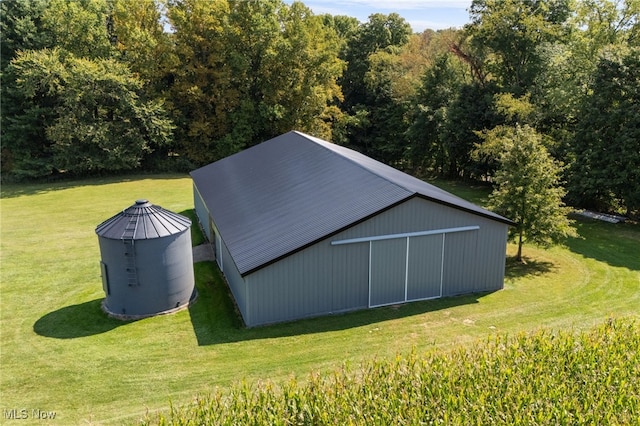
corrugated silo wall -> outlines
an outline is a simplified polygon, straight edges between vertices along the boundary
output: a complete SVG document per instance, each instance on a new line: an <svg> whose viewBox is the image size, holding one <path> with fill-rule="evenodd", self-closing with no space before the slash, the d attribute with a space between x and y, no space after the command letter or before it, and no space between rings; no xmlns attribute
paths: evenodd
<svg viewBox="0 0 640 426"><path fill-rule="evenodd" d="M372 306L467 293L497 290L503 288L507 229L507 225L466 212L418 198L413 198L364 222L255 272L245 277L247 293L243 297L247 306L243 315L247 325L251 326L364 308ZM410 238L411 250L407 250L406 238L380 241L338 245L331 245L331 241L365 237L461 227L478 226L477 230Z"/></svg>
<svg viewBox="0 0 640 426"><path fill-rule="evenodd" d="M194 286L194 274L190 231L188 227L185 231L165 237L136 242L139 246L143 244L147 246L136 251L140 280L140 286L150 289L145 301L140 301L141 304L147 305L149 310L153 306L167 310L188 304L193 294Z"/></svg>
<svg viewBox="0 0 640 426"><path fill-rule="evenodd" d="M134 240L133 244L135 252L135 282L132 286L124 249L124 241L104 238L99 239L102 261L106 266L108 289L106 296L106 305L111 313L126 315L149 315L172 309L186 304L190 301L194 287L194 278L191 253L191 239L188 228L186 231L160 238Z"/></svg>

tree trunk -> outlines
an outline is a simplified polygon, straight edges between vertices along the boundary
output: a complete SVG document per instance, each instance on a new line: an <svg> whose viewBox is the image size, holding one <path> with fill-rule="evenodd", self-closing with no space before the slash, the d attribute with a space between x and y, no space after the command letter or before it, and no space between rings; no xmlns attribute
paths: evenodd
<svg viewBox="0 0 640 426"><path fill-rule="evenodd" d="M522 262L522 255L523 235L523 231L522 228L519 232L518 239L518 249L517 253L516 258L517 261Z"/></svg>

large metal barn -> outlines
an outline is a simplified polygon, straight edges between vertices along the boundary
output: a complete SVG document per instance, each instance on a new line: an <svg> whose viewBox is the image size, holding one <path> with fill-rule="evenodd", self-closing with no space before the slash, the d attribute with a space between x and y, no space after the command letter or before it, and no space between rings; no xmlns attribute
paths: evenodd
<svg viewBox="0 0 640 426"><path fill-rule="evenodd" d="M194 201L198 218L214 248L216 260L226 278L246 326L252 326L359 309L467 293L497 290L503 288L507 231L511 221L354 151L299 132L292 131L193 171Z"/></svg>

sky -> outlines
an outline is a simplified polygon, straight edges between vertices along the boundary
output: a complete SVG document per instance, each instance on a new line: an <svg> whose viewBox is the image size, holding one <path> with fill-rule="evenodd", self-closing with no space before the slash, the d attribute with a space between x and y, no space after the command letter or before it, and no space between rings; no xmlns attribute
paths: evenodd
<svg viewBox="0 0 640 426"><path fill-rule="evenodd" d="M380 13L387 15L395 12L405 19L411 26L414 32L421 32L428 28L435 30L453 27L460 28L470 20L467 10L471 4L471 0L303 0L301 1L317 15L327 13L333 15L345 15L354 17L362 22L366 22L371 14ZM294 0L285 0L285 3L291 4Z"/></svg>

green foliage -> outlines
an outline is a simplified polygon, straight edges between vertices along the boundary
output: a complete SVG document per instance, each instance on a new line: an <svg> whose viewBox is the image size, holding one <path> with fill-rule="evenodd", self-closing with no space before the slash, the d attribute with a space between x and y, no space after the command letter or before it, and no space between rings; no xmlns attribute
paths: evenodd
<svg viewBox="0 0 640 426"><path fill-rule="evenodd" d="M450 161L447 146L444 142L446 132L443 127L447 126L449 109L464 82L464 74L451 54L443 54L436 59L432 67L425 71L422 80L422 84L415 97L410 126L407 132L411 145L410 158L415 168L423 171L434 170L443 175Z"/></svg>
<svg viewBox="0 0 640 426"><path fill-rule="evenodd" d="M0 2L0 31L2 35L0 39L0 51L3 53L0 56L0 68L3 73L11 60L19 50L25 50L38 49L50 46L49 34L44 30L42 22L42 16L48 4L48 0L32 0L28 1L4 1ZM3 102L3 109L7 104Z"/></svg>
<svg viewBox="0 0 640 426"><path fill-rule="evenodd" d="M176 52L179 61L174 73L175 81L171 89L171 97L179 130L177 138L187 156L198 164L205 164L292 129L296 129L325 137L331 137L330 118L338 115L330 109L331 103L342 96L336 81L342 70L342 63L337 57L340 43L335 31L323 25L322 17L314 16L301 2L288 6L280 0L254 2L230 1L189 0L170 2L167 14L175 30Z"/></svg>
<svg viewBox="0 0 640 426"><path fill-rule="evenodd" d="M487 175L489 171L487 165L474 160L472 156L473 147L481 141L475 131L483 129L493 128L501 122L500 117L494 112L494 95L498 89L491 83L483 85L475 82L461 86L455 98L452 102L447 112L447 119L441 140L447 153L447 168L444 175L450 178L479 178Z"/></svg>
<svg viewBox="0 0 640 426"><path fill-rule="evenodd" d="M48 162L56 169L74 174L101 171L117 171L134 169L138 166L145 153L160 145L167 143L171 134L172 126L165 116L161 104L153 101L142 102L136 93L141 89L141 81L131 76L127 68L121 64L109 59L81 59L58 49L46 50L27 51L18 55L12 63L19 89L25 102L32 104L22 116L14 119L16 125L32 116L34 112L50 105L50 118L45 124L47 150L38 152L36 146L30 154L35 159L37 154L43 155L39 160ZM25 148L14 145L20 138L16 137L9 140L6 148L12 152L23 153ZM16 165L28 169L29 163ZM17 126L11 130L15 132L21 128Z"/></svg>
<svg viewBox="0 0 640 426"><path fill-rule="evenodd" d="M43 99L38 107L26 104L15 87L15 74L9 66L11 61L19 51L45 48L51 45L50 34L43 29L42 16L48 4L47 0L34 0L30 1L0 1L0 53L0 104L2 108L1 121L2 143L1 160L3 178L10 169L15 176L22 178L46 176L51 173L53 166L47 159L50 148L42 130L51 117L50 101L43 93Z"/></svg>
<svg viewBox="0 0 640 426"><path fill-rule="evenodd" d="M112 42L117 52L114 56L121 62L127 64L130 70L138 75L145 84L154 87L152 93L160 97L166 89L166 75L177 60L173 51L170 34L165 32L162 26L161 5L160 0L114 0L112 4L112 13L110 17L110 22L112 29Z"/></svg>
<svg viewBox="0 0 640 426"><path fill-rule="evenodd" d="M357 31L348 41L344 56L347 65L341 80L344 96L341 108L345 113L355 117L366 115L367 120L355 120L356 126L350 126L345 130L349 135L349 145L367 155L388 163L396 163L402 159L406 146L404 134L406 130L405 115L408 105L406 97L400 96L396 82L402 79L406 69L401 62L400 53L411 37L411 27L404 19L395 13L387 15L377 13L370 16L367 22L360 25Z"/></svg>
<svg viewBox="0 0 640 426"><path fill-rule="evenodd" d="M635 213L638 209L637 166L633 116L638 116L633 99L637 82L627 75L636 71L632 52L640 41L640 2L636 0L474 0L469 10L471 22L462 30L413 32L400 14L372 14L364 24L349 16L314 15L302 2L286 3L282 0L33 0L0 2L1 28L2 179L43 178L68 170L118 170L133 167L158 170L185 170L217 160L294 128L351 147L396 167L455 178L486 180L496 171L495 158L472 156L473 147L480 142L476 132L502 125L530 124L544 138L550 156L570 166L571 201L582 206ZM100 88L95 95L84 94L76 106L60 93L84 92L77 88L54 87L57 79L70 73L43 62L35 67L43 78L32 95L25 94L24 68L9 65L21 55L44 49L59 51L63 64L69 58L114 64L113 74L137 81L133 90L143 108L124 107ZM136 124L127 136L110 140L113 132L121 134L128 123L137 123L160 116L163 129L143 142L125 143L135 155L125 161L128 150L115 149L124 139L136 137ZM111 112L120 116L122 125L108 124ZM73 143L74 151L61 150L71 139L84 142ZM173 121L174 134L167 133L166 115ZM600 154L611 140L618 150ZM94 132L87 117L95 117L99 123ZM513 111L526 98L528 110ZM60 121L60 113L77 118ZM71 166L82 156L83 167ZM95 110L78 111L105 102ZM622 78L617 89L611 79Z"/></svg>
<svg viewBox="0 0 640 426"><path fill-rule="evenodd" d="M640 3L636 0L582 0L577 3L574 17L575 25L585 30L579 34L579 42L593 57L597 56L603 47L612 45L625 44L633 45L638 43L640 24L638 19L640 12Z"/></svg>
<svg viewBox="0 0 640 426"><path fill-rule="evenodd" d="M406 129L405 116L408 104L397 92L395 83L401 78L405 70L395 49L388 48L371 54L368 59L369 65L363 81L369 96L365 104L359 105L354 109L355 115L366 110L368 119L367 126L362 129L363 133L359 135L355 134L351 141L358 149L367 155L390 164L396 164L403 159L404 151L406 146L404 133Z"/></svg>
<svg viewBox="0 0 640 426"><path fill-rule="evenodd" d="M336 81L342 72L343 62L338 59L339 41L336 33L324 26L320 17L314 16L309 9L299 2L294 2L289 8L282 8L280 25L283 29L282 38L276 46L277 59L264 82L270 81L273 99L270 101L285 111L269 130L272 137L293 129L297 129L326 138L331 138L331 130L324 120L329 104L342 99L342 92ZM273 81L279 81L279 85L274 87Z"/></svg>
<svg viewBox="0 0 640 426"><path fill-rule="evenodd" d="M567 216L571 209L565 207L562 201L565 191L560 185L561 165L551 158L542 142L542 137L532 127L516 125L516 127L500 126L482 134L483 144L478 150L482 153L493 155L500 164L494 178L495 188L490 197L489 207L498 213L514 221L517 226L510 228L510 237L518 240L518 252L516 256L518 260L522 260L522 245L525 240L536 244L549 245L570 236L576 235Z"/></svg>
<svg viewBox="0 0 640 426"><path fill-rule="evenodd" d="M491 338L473 348L455 348L448 352L429 352L420 356L416 352L390 360L376 360L365 362L356 370L347 365L330 375L312 374L302 383L293 378L279 387L269 382L253 386L246 383L233 387L227 394L219 390L213 394L197 396L191 404L183 407L172 406L168 414L150 415L141 424L184 425L269 424L273 425L302 424L328 425L339 424L361 425L380 424L525 424L529 425L606 423L611 424L632 424L640 415L640 327L633 320L611 319L606 323L583 333L555 332L543 329L533 333Z"/></svg>
<svg viewBox="0 0 640 426"><path fill-rule="evenodd" d="M531 125L535 124L535 109L533 105L530 101L530 95L526 94L523 98L516 98L510 93L502 93L495 96L494 102L497 113L505 117L505 121L511 125L522 124L527 124Z"/></svg>
<svg viewBox="0 0 640 426"><path fill-rule="evenodd" d="M640 19L640 3L635 0L612 1L608 0L552 1L545 0L511 1L475 0L470 9L471 23L464 28L464 38L451 38L450 48L460 62L468 66L475 87L466 82L451 86L452 68L442 81L424 78L422 90L409 112L411 123L408 134L412 144L409 154L412 163L445 176L483 178L494 175L497 155L469 156L477 142L476 132L502 125L528 124L541 134L550 156L570 167L562 171L570 180L570 201L580 206L599 209L625 211L632 216L637 209L637 149L634 117L638 115L633 101L638 83L630 76L638 73L632 65L624 65L617 72L603 63L612 60L622 64L621 53L637 45ZM440 64L436 63L427 72L437 77ZM623 78L625 66L632 72ZM605 81L619 78L613 86ZM605 150L612 142L616 149ZM627 58L629 64L635 60Z"/></svg>
<svg viewBox="0 0 640 426"><path fill-rule="evenodd" d="M571 172L571 192L574 199L581 203L606 209L620 204L628 215L640 208L640 49L636 48L619 55L611 55L600 60L591 88L591 94L585 99L572 146L575 157Z"/></svg>
<svg viewBox="0 0 640 426"><path fill-rule="evenodd" d="M385 15L379 13L371 15L366 23L361 24L355 35L349 39L345 59L347 66L341 80L343 91L345 96L344 107L347 111L358 104L367 105L367 92L365 80L365 75L369 69L369 57L377 51L395 47L400 47L408 42L411 31L410 25L396 13Z"/></svg>
<svg viewBox="0 0 640 426"><path fill-rule="evenodd" d="M173 83L170 89L170 106L176 127L176 135L179 152L201 165L234 153L242 146L242 141L223 140L231 131L229 116L231 110L238 107L240 101L237 92L231 85L231 69L224 67L226 58L225 21L229 14L229 6L226 0L209 1L205 0L187 0L168 3L167 16L174 31L175 52L177 59L172 74Z"/></svg>
<svg viewBox="0 0 640 426"><path fill-rule="evenodd" d="M573 12L567 21L568 35L560 41L539 46L539 54L548 65L540 72L532 89L532 99L540 119L537 129L555 139L559 143L553 153L558 159L568 164L574 160L574 150L576 126L583 114L582 107L590 93L589 86L592 85L600 58L610 50L636 44L640 18L640 3L636 0L581 0L574 3ZM572 197L574 202L580 202L583 206L596 207L593 202L584 202L576 197ZM613 204L602 203L598 208L609 210L614 208ZM595 186L588 191L598 190Z"/></svg>
<svg viewBox="0 0 640 426"><path fill-rule="evenodd" d="M446 39L452 35L450 31L439 32L427 31L421 34L414 34L410 36L407 43L401 46L390 46L370 54L368 70L365 74L364 83L369 94L366 105L360 105L353 110L356 114L363 111L367 112L369 119L367 126L361 129L354 128L354 136L352 140L358 149L375 158L398 167L410 167L416 169L423 169L430 166L425 147L430 145L423 139L439 136L422 127L430 125L443 126L447 124L443 116L435 117L424 116L427 111L421 107L436 104L436 116L442 111L437 109L452 102L447 96L455 96L455 84L460 85L462 68L452 65L443 73L439 70L434 72L439 76L445 75L446 82L433 82L440 85L427 93L421 86L424 82L425 69L436 69L439 57L449 58L443 52L447 51ZM416 102L424 103L416 108ZM412 122L421 121L412 127ZM444 87L450 83L452 87Z"/></svg>
<svg viewBox="0 0 640 426"><path fill-rule="evenodd" d="M50 0L42 18L44 28L51 34L52 45L82 58L107 58L111 56L113 49L107 23L111 11L107 0Z"/></svg>
<svg viewBox="0 0 640 426"><path fill-rule="evenodd" d="M502 1L486 0L474 0L469 10L471 22L466 28L472 43L477 50L491 53L485 65L505 90L520 96L530 90L538 74L544 69L545 65L537 49L544 43L552 43L562 39L566 32L565 24L570 14L570 4L568 0L553 1L543 0L506 0Z"/></svg>
<svg viewBox="0 0 640 426"><path fill-rule="evenodd" d="M329 14L321 15L324 25L334 30L340 39L342 49L345 49L349 40L354 37L358 30L360 24L357 18L343 15L338 15L334 16Z"/></svg>
<svg viewBox="0 0 640 426"><path fill-rule="evenodd" d="M3 11L12 15L3 25L11 35L4 43L11 61L2 74L3 134L2 167L3 176L15 179L44 177L61 172L74 174L92 172L112 172L137 168L146 155L163 145L167 145L171 138L172 124L167 120L161 98L145 99L139 70L143 65L129 53L130 64L139 66L135 76L124 63L115 59L117 35L114 31L114 5L117 13L120 37L128 41L133 37L125 37L136 31L130 26L126 32L122 18L122 3L103 0L53 0L49 2L2 2ZM151 26L155 19L157 36L158 10L149 18L138 22L138 27ZM135 9L143 8L144 4L136 2Z"/></svg>

